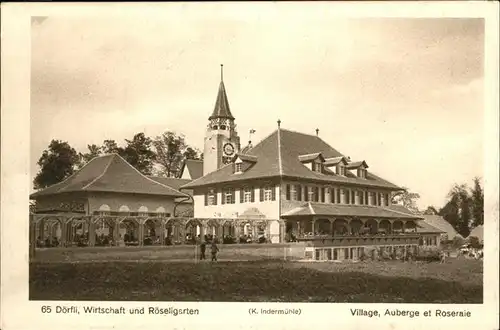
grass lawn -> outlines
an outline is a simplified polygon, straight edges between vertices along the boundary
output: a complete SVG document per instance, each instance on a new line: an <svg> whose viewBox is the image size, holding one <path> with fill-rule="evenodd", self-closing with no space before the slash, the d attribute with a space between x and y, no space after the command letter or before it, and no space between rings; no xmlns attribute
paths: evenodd
<svg viewBox="0 0 500 330"><path fill-rule="evenodd" d="M212 262L139 262L73 263L31 263L30 268L30 300L95 300L158 301L221 301L312 302L437 303L483 303L482 261L449 259L446 264L430 263L372 262L350 264L286 262L280 261Z"/></svg>

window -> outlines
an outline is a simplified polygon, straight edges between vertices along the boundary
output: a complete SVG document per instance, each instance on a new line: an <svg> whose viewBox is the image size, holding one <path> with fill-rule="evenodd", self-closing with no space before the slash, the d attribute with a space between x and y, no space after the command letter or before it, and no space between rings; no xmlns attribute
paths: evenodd
<svg viewBox="0 0 500 330"><path fill-rule="evenodd" d="M319 202L320 200L320 188L318 187L314 187L314 200L315 202Z"/></svg>
<svg viewBox="0 0 500 330"><path fill-rule="evenodd" d="M308 201L315 201L315 199L313 187L308 187L307 189Z"/></svg>
<svg viewBox="0 0 500 330"><path fill-rule="evenodd" d="M312 171L320 173L322 172L322 163L317 161L314 161L312 164Z"/></svg>
<svg viewBox="0 0 500 330"><path fill-rule="evenodd" d="M302 199L302 186L300 185L296 185L297 191L297 201L301 201Z"/></svg>
<svg viewBox="0 0 500 330"><path fill-rule="evenodd" d="M296 201L301 199L298 199L297 189L297 185L291 185L291 189L290 194L291 200L295 200Z"/></svg>
<svg viewBox="0 0 500 330"><path fill-rule="evenodd" d="M271 186L265 186L263 189L263 200L265 201L269 201L273 200L272 198L273 194L273 190Z"/></svg>
<svg viewBox="0 0 500 330"><path fill-rule="evenodd" d="M206 197L206 205L217 205L217 194L215 189L209 189L207 194Z"/></svg>
<svg viewBox="0 0 500 330"><path fill-rule="evenodd" d="M252 189L249 187L245 187L243 190L243 202L246 203L252 202L252 195L253 197Z"/></svg>
<svg viewBox="0 0 500 330"><path fill-rule="evenodd" d="M367 170L363 168L358 168L357 173L358 173L358 177L362 178L366 178L367 172Z"/></svg>
<svg viewBox="0 0 500 330"><path fill-rule="evenodd" d="M390 198L388 193L384 194L386 195L385 200L385 206L389 206Z"/></svg>
<svg viewBox="0 0 500 330"><path fill-rule="evenodd" d="M345 189L340 189L341 193L341 200L343 204L347 203L347 194L345 193Z"/></svg>
<svg viewBox="0 0 500 330"><path fill-rule="evenodd" d="M359 193L359 203L360 205L364 205L364 192L362 191L357 192Z"/></svg>
<svg viewBox="0 0 500 330"><path fill-rule="evenodd" d="M309 194L309 188L308 186L304 186L304 201L310 201Z"/></svg>
<svg viewBox="0 0 500 330"><path fill-rule="evenodd" d="M336 201L336 197L335 188L331 187L333 188L330 188L330 201L331 203L335 203Z"/></svg>
<svg viewBox="0 0 500 330"><path fill-rule="evenodd" d="M241 173L242 171L242 163L235 163L235 173Z"/></svg>
<svg viewBox="0 0 500 330"><path fill-rule="evenodd" d="M234 190L231 188L226 188L224 191L224 195L222 201L223 204L234 204Z"/></svg>

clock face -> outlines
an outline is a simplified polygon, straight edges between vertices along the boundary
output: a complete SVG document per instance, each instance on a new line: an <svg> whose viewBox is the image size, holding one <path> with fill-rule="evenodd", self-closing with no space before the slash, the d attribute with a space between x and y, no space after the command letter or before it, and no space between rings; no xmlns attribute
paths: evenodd
<svg viewBox="0 0 500 330"><path fill-rule="evenodd" d="M224 154L228 156L232 156L234 153L234 148L232 144L230 143L226 143L223 148Z"/></svg>

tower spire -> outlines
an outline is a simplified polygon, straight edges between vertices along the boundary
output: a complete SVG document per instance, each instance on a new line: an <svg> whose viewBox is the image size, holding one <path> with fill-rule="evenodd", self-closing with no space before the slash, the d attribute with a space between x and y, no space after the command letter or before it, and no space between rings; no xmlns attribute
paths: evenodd
<svg viewBox="0 0 500 330"><path fill-rule="evenodd" d="M220 64L221 68L221 82L223 82L223 64Z"/></svg>

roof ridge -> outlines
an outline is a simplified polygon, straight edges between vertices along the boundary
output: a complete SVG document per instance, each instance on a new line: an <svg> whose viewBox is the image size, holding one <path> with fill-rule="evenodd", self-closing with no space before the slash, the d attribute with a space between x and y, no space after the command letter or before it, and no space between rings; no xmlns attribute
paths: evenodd
<svg viewBox="0 0 500 330"><path fill-rule="evenodd" d="M267 139L269 138L279 130L277 129L275 130L274 130L269 134L265 137L263 138L254 146L246 153L244 154L248 155L248 153L254 150L260 145Z"/></svg>
<svg viewBox="0 0 500 330"><path fill-rule="evenodd" d="M107 171L114 159L118 154L113 153L113 154L109 155L111 156L109 161L107 165L105 167L102 173L99 175L93 180L88 184L81 188L83 190L85 190L101 178ZM94 159L97 158L96 156Z"/></svg>

